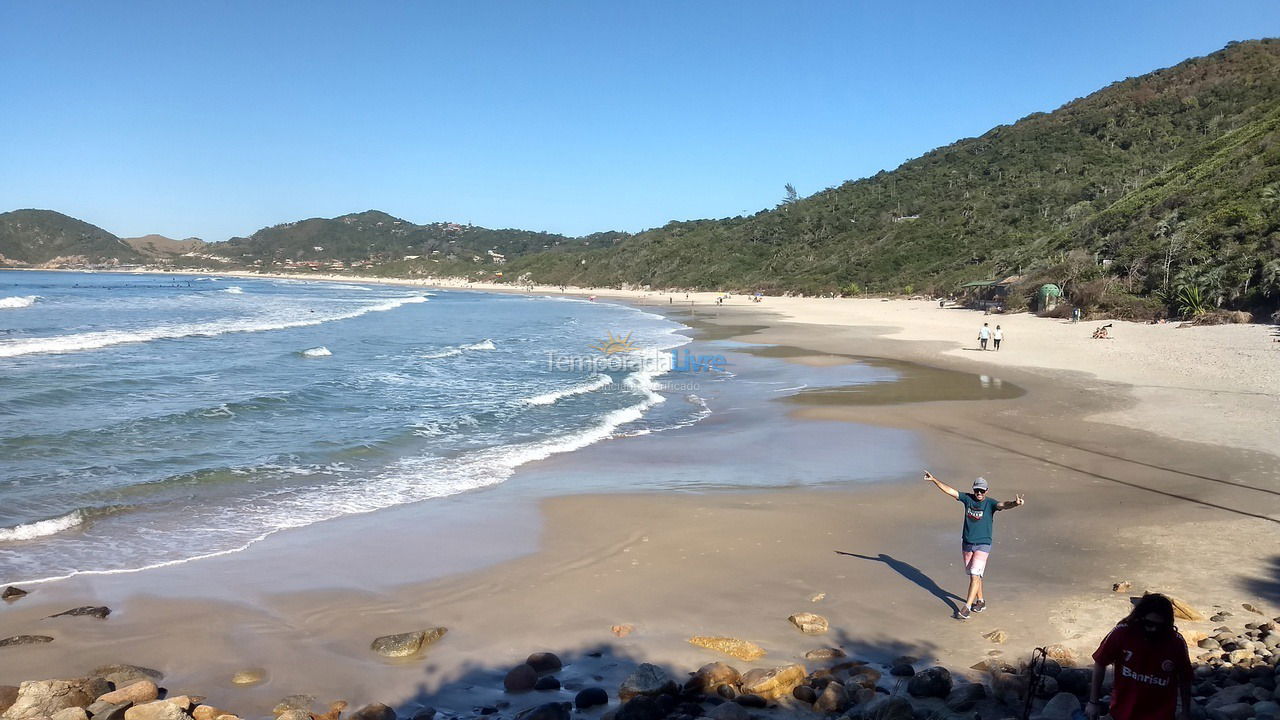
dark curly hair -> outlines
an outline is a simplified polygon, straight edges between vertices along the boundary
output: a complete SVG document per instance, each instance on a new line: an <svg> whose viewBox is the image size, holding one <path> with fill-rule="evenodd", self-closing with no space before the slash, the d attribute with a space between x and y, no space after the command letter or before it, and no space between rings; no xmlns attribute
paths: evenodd
<svg viewBox="0 0 1280 720"><path fill-rule="evenodd" d="M1143 624L1147 615L1158 614L1163 620L1163 631L1176 633L1177 629L1174 623L1175 615L1172 601L1165 595L1157 593L1151 593L1143 596L1136 602L1132 611L1125 619L1126 622L1135 625Z"/></svg>

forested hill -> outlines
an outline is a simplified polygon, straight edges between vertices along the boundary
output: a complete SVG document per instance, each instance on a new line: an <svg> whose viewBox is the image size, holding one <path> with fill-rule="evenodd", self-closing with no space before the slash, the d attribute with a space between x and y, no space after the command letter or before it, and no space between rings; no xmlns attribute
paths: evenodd
<svg viewBox="0 0 1280 720"><path fill-rule="evenodd" d="M1017 274L1082 287L1116 305L1191 286L1219 305L1241 307L1274 304L1280 292L1280 39L1235 43L1214 54L1114 84L1087 97L932 151L893 170L832 188L748 217L672 223L634 236L609 249L533 255L515 262L507 278L523 272L542 282L600 286L628 283L669 287L806 293L952 291L962 282Z"/></svg>
<svg viewBox="0 0 1280 720"><path fill-rule="evenodd" d="M0 213L0 268L6 264L31 265L49 262L60 258L84 263L125 262L136 261L142 257L137 251L112 233L83 221L49 210L24 209Z"/></svg>

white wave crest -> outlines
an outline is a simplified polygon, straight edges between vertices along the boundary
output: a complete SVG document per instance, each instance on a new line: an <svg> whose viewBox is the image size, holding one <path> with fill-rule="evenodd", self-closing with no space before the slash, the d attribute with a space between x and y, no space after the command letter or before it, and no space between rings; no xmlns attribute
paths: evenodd
<svg viewBox="0 0 1280 720"><path fill-rule="evenodd" d="M525 404L537 406L553 404L559 400L564 398L591 392L612 384L613 380L609 375L599 374L587 382L560 390L550 392L523 400Z"/></svg>
<svg viewBox="0 0 1280 720"><path fill-rule="evenodd" d="M444 350L433 352L425 353L420 357L427 359L437 359L456 356L462 354L463 350L456 348L447 348Z"/></svg>
<svg viewBox="0 0 1280 720"><path fill-rule="evenodd" d="M486 339L477 343L460 346L465 350L476 350L485 351L494 350L497 348L491 339Z"/></svg>
<svg viewBox="0 0 1280 720"><path fill-rule="evenodd" d="M465 351L484 351L497 350L492 340L487 339L477 343L463 345L456 347L447 347L441 350L424 353L419 357L426 359L439 359L461 355Z"/></svg>
<svg viewBox="0 0 1280 720"><path fill-rule="evenodd" d="M387 311L409 304L427 302L427 298L418 294L367 305L347 312L322 315L318 313L304 319L273 318L223 321L165 326L133 331L101 331L0 343L0 358L42 353L67 353L96 349L121 344L147 342L162 339L172 339L196 336L207 337L231 333L242 333L268 331L318 325L330 322L355 318L371 312Z"/></svg>
<svg viewBox="0 0 1280 720"><path fill-rule="evenodd" d="M311 348L304 350L300 353L303 357L308 357L312 358L317 357L324 357L331 356L332 352L323 346L318 346L320 347Z"/></svg>
<svg viewBox="0 0 1280 720"><path fill-rule="evenodd" d="M0 298L0 309L12 309L29 307L35 303L40 296L30 295L28 296L15 296Z"/></svg>
<svg viewBox="0 0 1280 720"><path fill-rule="evenodd" d="M221 291L230 294L243 294L243 290L238 286L231 286L226 288Z"/></svg>
<svg viewBox="0 0 1280 720"><path fill-rule="evenodd" d="M22 524L9 528L0 528L0 542L28 540L53 535L77 526L83 522L84 517L81 511L77 510L60 517Z"/></svg>

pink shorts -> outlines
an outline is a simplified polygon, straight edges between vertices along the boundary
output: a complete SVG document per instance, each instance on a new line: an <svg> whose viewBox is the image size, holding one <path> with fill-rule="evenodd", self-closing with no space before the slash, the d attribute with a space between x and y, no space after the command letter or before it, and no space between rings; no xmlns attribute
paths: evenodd
<svg viewBox="0 0 1280 720"><path fill-rule="evenodd" d="M979 545L964 543L962 546L962 554L964 565L968 574L971 576L982 577L984 573L986 564L990 553L991 545Z"/></svg>

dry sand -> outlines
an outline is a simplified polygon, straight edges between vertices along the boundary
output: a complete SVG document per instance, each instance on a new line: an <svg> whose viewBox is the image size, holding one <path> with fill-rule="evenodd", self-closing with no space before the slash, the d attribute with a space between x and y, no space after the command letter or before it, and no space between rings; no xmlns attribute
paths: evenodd
<svg viewBox="0 0 1280 720"><path fill-rule="evenodd" d="M131 662L166 669L178 690L202 691L221 706L262 715L280 696L300 692L360 702L379 700L407 709L423 702L460 711L496 698L502 673L534 650L554 650L573 663L561 679L615 687L629 660L646 660L689 671L719 657L683 642L691 634L730 634L763 644L770 656L738 667L785 664L823 645L843 645L851 654L881 661L906 653L964 668L994 652L1019 654L1036 645L1064 641L1085 651L1127 607L1127 597L1109 592L1114 580L1173 592L1200 606L1256 604L1274 616L1280 603L1280 481L1276 456L1237 448L1275 449L1275 348L1265 327L1177 328L1116 323L1116 341L1090 341L1092 327L1022 316L984 316L920 302L834 301L769 298L758 304L735 298L717 307L704 295L632 293L629 301L693 314L704 335L784 348L775 354L806 367L833 367L864 357L922 361L937 368L910 376L925 391L995 377L1027 391L1018 398L890 403L875 393L790 398L792 423L868 423L912 430L934 474L960 485L979 473L991 478L997 499L1023 491L1028 505L997 516L997 544L988 577L990 610L965 624L950 618L950 604L965 587L958 554L959 506L911 473L898 482L820 490L569 496L545 501L541 543L534 552L472 573L415 582L413 557L433 551L416 547L363 560L392 565L404 582L392 588L270 595L247 604L201 600L207 588L195 582L185 598L126 595L112 618L41 620L45 614L96 601L93 583L50 586L0 611L0 636L47 630L59 639L48 645L0 650L0 683L80 673L104 662ZM421 660L380 661L366 649L373 636L440 624L451 632ZM527 472L556 474L616 456L625 438L538 463ZM998 353L967 351L983 319L1004 325L1007 345ZM831 634L802 636L785 618L806 609L830 618ZM271 682L249 690L228 686L230 672L249 665L269 668ZM658 435L641 471L668 461ZM1010 634L1007 646L992 646L981 634L999 627ZM571 694L509 697L516 708ZM635 625L635 633L619 640L608 629L619 622ZM851 448L833 442L829 453L856 464ZM480 525L477 542L502 535L502 527ZM1224 418L1205 411L1211 401L1224 403ZM1194 433L1169 427L1186 421Z"/></svg>

